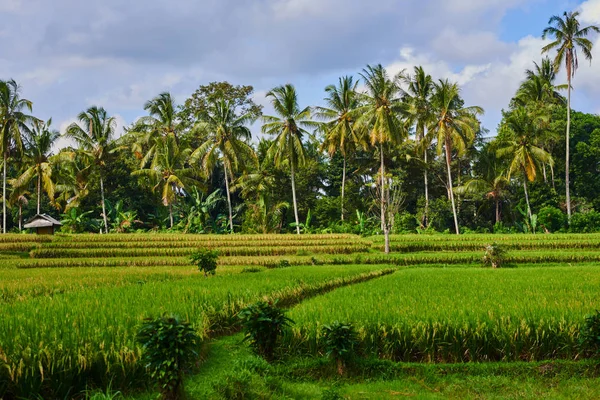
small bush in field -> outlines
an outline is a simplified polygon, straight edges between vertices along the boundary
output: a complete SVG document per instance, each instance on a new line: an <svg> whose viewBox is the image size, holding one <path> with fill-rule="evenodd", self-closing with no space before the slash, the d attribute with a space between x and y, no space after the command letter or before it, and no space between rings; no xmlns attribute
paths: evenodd
<svg viewBox="0 0 600 400"><path fill-rule="evenodd" d="M354 354L354 350L358 342L357 334L352 324L335 321L333 324L323 326L322 331L325 342L326 355L336 361L339 376L343 375L344 367L344 363Z"/></svg>
<svg viewBox="0 0 600 400"><path fill-rule="evenodd" d="M199 249L190 255L190 259L191 263L198 267L199 271L204 272L205 277L209 274L214 275L216 272L218 256L218 252L207 249Z"/></svg>
<svg viewBox="0 0 600 400"><path fill-rule="evenodd" d="M582 344L588 349L592 350L596 356L600 355L600 311L596 311L596 313L585 318L585 322L584 331L582 334Z"/></svg>
<svg viewBox="0 0 600 400"><path fill-rule="evenodd" d="M505 260L505 251L501 246L496 243L485 246L485 252L483 258L483 262L484 266L495 268L500 268L504 264Z"/></svg>
<svg viewBox="0 0 600 400"><path fill-rule="evenodd" d="M245 332L244 340L249 342L255 353L263 357L268 361L272 361L278 339L281 335L285 327L289 326L293 321L286 316L284 310L277 307L276 303L261 301L251 305L240 311L239 315Z"/></svg>

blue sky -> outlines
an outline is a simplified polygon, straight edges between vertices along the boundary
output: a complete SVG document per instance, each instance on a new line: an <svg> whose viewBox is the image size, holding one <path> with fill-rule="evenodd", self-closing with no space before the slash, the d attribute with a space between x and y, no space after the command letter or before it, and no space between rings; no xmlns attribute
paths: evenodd
<svg viewBox="0 0 600 400"><path fill-rule="evenodd" d="M89 2L75 0L0 0L0 36L3 46L0 56L0 79L15 78L22 86L24 96L34 101L34 113L42 118L53 117L54 127L62 129L75 120L77 113L92 105L102 106L117 117L120 125L127 125L144 114L143 103L163 91L169 91L182 103L198 86L216 80L228 80L233 83L254 85L256 101L265 105L265 113L271 112L265 93L274 86L289 82L296 85L302 105L317 105L322 101L324 87L346 74L356 74L367 64L382 63L392 73L420 64L435 78L449 78L461 83L466 104L483 106L486 112L482 123L494 134L503 109L522 80L524 70L541 59L541 33L551 15L574 9L582 9L582 22L600 24L600 0L379 0L375 2L360 0L144 0ZM592 66L582 61L575 81L574 108L600 114L600 42L595 51L596 59Z"/></svg>

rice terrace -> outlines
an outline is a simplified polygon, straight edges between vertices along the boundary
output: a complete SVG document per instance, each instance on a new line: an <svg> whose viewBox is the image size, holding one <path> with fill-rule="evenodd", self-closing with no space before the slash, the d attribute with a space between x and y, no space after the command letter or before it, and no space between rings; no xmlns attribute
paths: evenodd
<svg viewBox="0 0 600 400"><path fill-rule="evenodd" d="M600 62L600 0L521 0L517 1L449 0L336 0L106 1L101 2L0 0L0 175L0 400L385 399L600 399Z"/></svg>

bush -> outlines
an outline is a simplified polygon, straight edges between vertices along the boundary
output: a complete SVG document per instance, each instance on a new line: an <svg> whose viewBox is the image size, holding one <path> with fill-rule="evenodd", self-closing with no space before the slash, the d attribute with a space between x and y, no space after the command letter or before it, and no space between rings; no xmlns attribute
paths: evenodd
<svg viewBox="0 0 600 400"><path fill-rule="evenodd" d="M283 259L281 260L280 260L277 266L277 268L286 268L291 266L290 262L288 260L284 259Z"/></svg>
<svg viewBox="0 0 600 400"><path fill-rule="evenodd" d="M197 355L196 349L200 342L200 338L188 322L184 322L174 316L163 316L155 319L147 318L137 334L137 341L144 347L143 359L152 379L158 383L160 392L165 399L177 399L181 390L183 374L191 365L193 360Z"/></svg>
<svg viewBox="0 0 600 400"><path fill-rule="evenodd" d="M246 267L242 269L241 273L256 273L261 272L265 269L261 267Z"/></svg>
<svg viewBox="0 0 600 400"><path fill-rule="evenodd" d="M600 232L600 213L595 211L591 211L586 213L576 213L572 215L570 225L570 231L576 233L589 233Z"/></svg>
<svg viewBox="0 0 600 400"><path fill-rule="evenodd" d="M190 260L192 264L198 267L199 271L204 272L205 277L209 274L214 275L216 272L218 256L218 252L216 250L212 251L208 249L199 249L190 255Z"/></svg>
<svg viewBox="0 0 600 400"><path fill-rule="evenodd" d="M343 375L344 363L353 355L354 349L358 342L358 339L355 331L352 325L348 323L341 323L336 321L330 325L323 326L322 331L325 342L326 352L327 356L335 360L337 365L337 369L339 376Z"/></svg>
<svg viewBox="0 0 600 400"><path fill-rule="evenodd" d="M488 267L497 268L501 267L505 261L505 250L501 246L496 243L491 244L485 247L485 252L483 258L483 262L484 266Z"/></svg>
<svg viewBox="0 0 600 400"><path fill-rule="evenodd" d="M595 355L599 355L600 351L600 311L598 311L594 314L586 317L585 322L584 331L581 338L584 348L588 349Z"/></svg>
<svg viewBox="0 0 600 400"><path fill-rule="evenodd" d="M541 209L538 213L538 225L543 228L544 228L550 232L557 232L564 228L567 224L567 216L559 209L555 207L550 206L546 206Z"/></svg>
<svg viewBox="0 0 600 400"><path fill-rule="evenodd" d="M241 310L239 314L245 333L244 341L248 341L255 353L263 357L268 361L272 361L278 338L280 337L285 327L290 326L293 321L285 316L285 311L277 307L276 303L262 301L251 305Z"/></svg>
<svg viewBox="0 0 600 400"><path fill-rule="evenodd" d="M395 221L393 229L393 234L410 233L415 233L418 226L418 222L416 217L410 213L406 211L399 214L396 214L394 219Z"/></svg>

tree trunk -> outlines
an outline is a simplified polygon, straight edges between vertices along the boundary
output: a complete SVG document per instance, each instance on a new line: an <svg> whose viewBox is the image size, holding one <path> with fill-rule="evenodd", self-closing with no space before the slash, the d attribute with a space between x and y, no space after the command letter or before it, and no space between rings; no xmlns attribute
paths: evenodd
<svg viewBox="0 0 600 400"><path fill-rule="evenodd" d="M6 211L7 213L6 206L6 187L7 165L7 155L5 150L3 153L3 208L3 221L2 230L5 235L6 231Z"/></svg>
<svg viewBox="0 0 600 400"><path fill-rule="evenodd" d="M385 246L384 248L385 254L390 254L390 247L389 230L388 225L386 221L386 200L385 177L385 169L384 158L383 145L384 144L380 143L380 161L381 183L381 223L384 235Z"/></svg>
<svg viewBox="0 0 600 400"><path fill-rule="evenodd" d="M108 227L106 211L105 205L105 201L104 188L102 175L100 175L100 181L101 195L102 209L105 232L106 233L108 233Z"/></svg>
<svg viewBox="0 0 600 400"><path fill-rule="evenodd" d="M174 223L172 208L172 203L169 203L169 209L170 227L172 230Z"/></svg>
<svg viewBox="0 0 600 400"><path fill-rule="evenodd" d="M543 172L544 183L547 183L548 182L547 177L546 165L544 162L542 170Z"/></svg>
<svg viewBox="0 0 600 400"><path fill-rule="evenodd" d="M291 168L291 177L292 191L293 201L294 211L296 226L296 231L299 236L300 234L299 220L298 213L296 196L295 183L295 173L294 162L292 161L290 162Z"/></svg>
<svg viewBox="0 0 600 400"><path fill-rule="evenodd" d="M343 223L344 219L344 198L345 190L346 170L346 157L344 154L343 161L343 174L342 178L341 195L341 220Z"/></svg>
<svg viewBox="0 0 600 400"><path fill-rule="evenodd" d="M495 211L496 223L499 223L500 221L500 206L499 208L500 202L498 198L496 198L495 201Z"/></svg>
<svg viewBox="0 0 600 400"><path fill-rule="evenodd" d="M41 171L38 170L37 192L37 214L40 214L41 196Z"/></svg>
<svg viewBox="0 0 600 400"><path fill-rule="evenodd" d="M568 75L568 98L567 117L566 140L566 147L565 174L566 196L566 202L568 218L568 222L570 223L571 217L571 211L570 188L570 178L569 174L570 154L570 134L571 96L571 74L569 70Z"/></svg>
<svg viewBox="0 0 600 400"><path fill-rule="evenodd" d="M448 181L448 190L452 206L455 229L456 234L459 235L460 233L457 216L457 212L456 207L455 200L453 192L452 178L451 171L451 150L449 138L446 138L445 142L446 158L447 169Z"/></svg>
<svg viewBox="0 0 600 400"><path fill-rule="evenodd" d="M229 187L228 175L227 170L226 163L223 163L224 168L225 180L226 189L227 195L228 210L230 230L230 233L234 233L233 221L232 214L232 208L230 192Z"/></svg>
<svg viewBox="0 0 600 400"><path fill-rule="evenodd" d="M552 165L550 165L551 177L552 185L554 190L556 190L555 183L554 170Z"/></svg>
<svg viewBox="0 0 600 400"><path fill-rule="evenodd" d="M530 206L528 193L527 182L527 178L525 174L523 185L524 185L524 190L527 208L527 211L528 217L531 223L532 218L532 214Z"/></svg>
<svg viewBox="0 0 600 400"><path fill-rule="evenodd" d="M424 162L425 166L424 173L425 198L425 205L423 222L423 226L427 229L429 223L428 218L429 201L428 182L428 173L427 166L428 160L427 149L425 149L424 154Z"/></svg>
<svg viewBox="0 0 600 400"><path fill-rule="evenodd" d="M22 205L20 201L19 203L19 230L21 233L22 229Z"/></svg>

